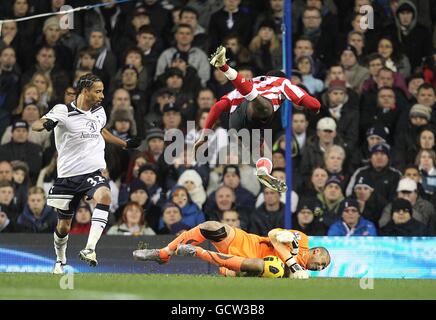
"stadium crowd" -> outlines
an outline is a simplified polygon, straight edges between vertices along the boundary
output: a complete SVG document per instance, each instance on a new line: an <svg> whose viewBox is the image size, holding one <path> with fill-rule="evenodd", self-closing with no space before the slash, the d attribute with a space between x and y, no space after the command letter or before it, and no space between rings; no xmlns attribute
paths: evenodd
<svg viewBox="0 0 436 320"><path fill-rule="evenodd" d="M105 176L110 180L113 201L107 235L135 235L178 234L206 220L220 221L260 235L266 235L270 229L283 226L285 212L284 195L261 187L250 164L238 164L238 154L228 154L225 164L217 164L218 155L227 147L226 116L222 117L214 136L215 148L209 148L213 161L199 165L187 152L179 155L172 163L165 163L163 155L166 145L164 133L176 127L184 131L187 143L194 143L213 104L234 87L220 71L211 68L207 57L220 43L228 48L229 64L248 79L282 67L281 30L284 0L146 0L115 4L113 0L90 1L78 0L3 0L0 4L0 19L15 19L47 12L57 12L65 3L74 7L102 2L108 5L74 13L73 29L62 27L63 17L55 15L47 18L3 23L1 27L0 52L0 232L53 232L56 225L56 212L46 204L46 195L56 177L56 150L52 132L32 132L31 125L57 103L71 103L75 98L75 84L80 76L92 72L103 80L105 87L105 108L108 118L107 128L116 136L126 139L136 136L144 137L139 150L124 150L107 143ZM436 31L436 5L435 1L359 0L294 0L293 5L293 80L322 102L320 114L295 109L293 113L293 227L310 235L355 236L436 236ZM273 164L275 177L285 180L284 130L274 132ZM71 234L89 233L93 203L84 201L77 209ZM374 12L374 27L364 28L365 18L359 10L362 5L372 5ZM187 120L196 121L196 128L187 132Z"/></svg>

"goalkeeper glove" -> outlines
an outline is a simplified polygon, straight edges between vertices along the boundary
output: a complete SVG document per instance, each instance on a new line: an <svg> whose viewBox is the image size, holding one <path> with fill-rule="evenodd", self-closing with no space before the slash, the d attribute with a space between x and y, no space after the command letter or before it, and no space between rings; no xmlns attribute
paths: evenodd
<svg viewBox="0 0 436 320"><path fill-rule="evenodd" d="M285 230L277 232L276 237L277 241L278 241L285 244L289 244L291 247L291 253L293 256L298 254L299 245L297 236L292 232Z"/></svg>
<svg viewBox="0 0 436 320"><path fill-rule="evenodd" d="M50 119L46 119L48 120L45 123L44 121L43 127L48 131L50 131L54 129L58 123L56 120L56 122Z"/></svg>
<svg viewBox="0 0 436 320"><path fill-rule="evenodd" d="M309 274L307 270L299 270L295 272L290 274L290 278L295 279L309 279Z"/></svg>
<svg viewBox="0 0 436 320"><path fill-rule="evenodd" d="M134 149L140 146L142 139L139 137L134 137L126 141L127 145L126 148L129 149Z"/></svg>

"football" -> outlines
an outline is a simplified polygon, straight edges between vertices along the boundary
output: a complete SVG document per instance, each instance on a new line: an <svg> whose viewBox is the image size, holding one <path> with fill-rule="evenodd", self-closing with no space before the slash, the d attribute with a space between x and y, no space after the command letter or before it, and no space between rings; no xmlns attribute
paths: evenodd
<svg viewBox="0 0 436 320"><path fill-rule="evenodd" d="M266 256L263 258L264 262L264 270L261 276L263 277L270 278L281 278L284 276L285 270L285 266L283 262L276 256Z"/></svg>

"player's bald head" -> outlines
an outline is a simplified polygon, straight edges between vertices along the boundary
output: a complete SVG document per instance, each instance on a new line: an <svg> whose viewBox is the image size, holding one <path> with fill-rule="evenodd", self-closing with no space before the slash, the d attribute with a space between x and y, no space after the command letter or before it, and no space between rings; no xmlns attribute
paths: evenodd
<svg viewBox="0 0 436 320"><path fill-rule="evenodd" d="M307 269L315 271L320 271L326 268L330 263L331 262L331 258L328 250L324 247L315 247L308 250L310 251L310 255L309 260L307 264Z"/></svg>

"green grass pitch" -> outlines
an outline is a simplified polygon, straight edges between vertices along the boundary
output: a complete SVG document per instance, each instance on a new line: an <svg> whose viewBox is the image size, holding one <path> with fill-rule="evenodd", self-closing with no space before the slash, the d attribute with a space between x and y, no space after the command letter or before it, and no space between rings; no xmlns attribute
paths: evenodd
<svg viewBox="0 0 436 320"><path fill-rule="evenodd" d="M305 280L253 278L228 278L216 276L212 276L137 274L106 274L91 273L74 274L72 285L75 289L69 290L61 290L60 285L61 276L48 274L24 273L1 273L0 278L0 299L147 299L164 299L168 300L183 299L205 300L232 299L254 300L265 299L291 300L300 299L436 299L436 280L374 279L373 289L360 289L360 279L316 278Z"/></svg>

